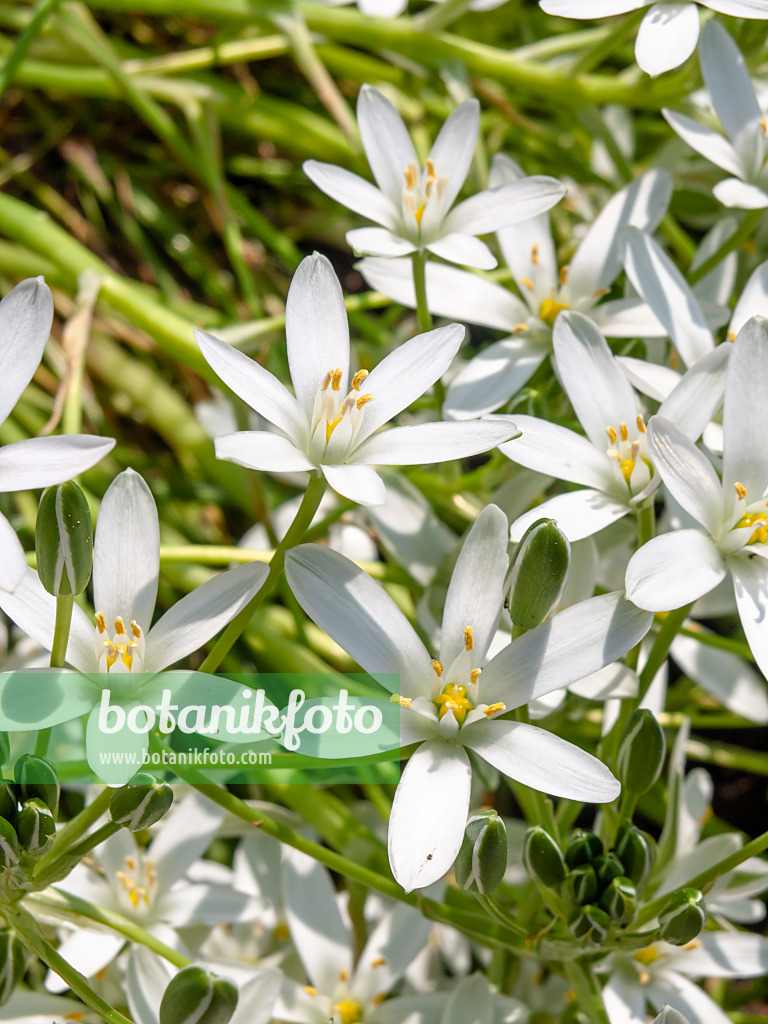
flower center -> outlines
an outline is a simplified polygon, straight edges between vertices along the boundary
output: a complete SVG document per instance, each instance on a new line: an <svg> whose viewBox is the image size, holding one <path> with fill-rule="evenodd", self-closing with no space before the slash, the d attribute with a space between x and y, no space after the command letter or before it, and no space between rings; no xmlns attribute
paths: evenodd
<svg viewBox="0 0 768 1024"><path fill-rule="evenodd" d="M433 701L438 708L438 715L441 720L450 709L460 726L464 722L467 712L473 708L472 704L467 698L467 690L465 686L448 683Z"/></svg>
<svg viewBox="0 0 768 1024"><path fill-rule="evenodd" d="M748 545L768 543L768 499L762 498L756 502L747 505L747 489L739 482L734 485L737 497L734 515L735 521L731 527L725 543L729 550L736 550L740 547Z"/></svg>
<svg viewBox="0 0 768 1024"><path fill-rule="evenodd" d="M427 160L425 172L420 173L417 163L413 160L404 171L406 184L402 194L403 207L406 214L414 217L420 230L425 211L431 202L435 205L439 205L443 197L448 180L447 176L438 177L432 160Z"/></svg>
<svg viewBox="0 0 768 1024"><path fill-rule="evenodd" d="M138 909L141 902L147 906L150 902L150 896L156 884L157 879L156 864L153 860L138 858L129 855L124 858L125 870L117 870L116 876L120 886L120 892L125 894L134 910Z"/></svg>
<svg viewBox="0 0 768 1024"><path fill-rule="evenodd" d="M341 395L341 384L343 372L339 367L328 371L316 397L313 415L312 440L319 439L320 447L324 450L334 433L340 425L344 424L346 428L345 434L348 442L352 440L361 417L361 411L365 405L374 398L373 394L360 394L360 386L368 375L368 371L360 369L353 377L349 393L342 400Z"/></svg>
<svg viewBox="0 0 768 1024"><path fill-rule="evenodd" d="M95 648L100 672L142 672L145 649L145 641L140 627L136 621L131 620L131 633L127 632L123 618L119 616L114 621L114 635L109 637L105 616L100 611L95 615L96 627Z"/></svg>
<svg viewBox="0 0 768 1024"><path fill-rule="evenodd" d="M334 1009L338 1015L340 1024L360 1024L363 1018L361 1005L348 999L346 999L342 1002L334 1005Z"/></svg>
<svg viewBox="0 0 768 1024"><path fill-rule="evenodd" d="M628 425L621 421L618 431L610 425L605 428L612 445L606 452L612 461L615 475L620 482L628 487L631 494L637 494L645 488L653 476L653 466L648 456L646 428L642 414L636 416L636 436L630 440Z"/></svg>
<svg viewBox="0 0 768 1024"><path fill-rule="evenodd" d="M559 313L569 308L567 304L551 299L546 299L542 301L540 308L540 317L549 327L553 327Z"/></svg>

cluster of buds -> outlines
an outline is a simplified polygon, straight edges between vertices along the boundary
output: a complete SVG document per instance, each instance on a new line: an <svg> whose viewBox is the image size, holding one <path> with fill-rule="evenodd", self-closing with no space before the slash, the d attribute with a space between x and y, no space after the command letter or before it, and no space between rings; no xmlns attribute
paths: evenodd
<svg viewBox="0 0 768 1024"><path fill-rule="evenodd" d="M159 1024L228 1024L234 1014L238 1000L237 988L231 982L208 972L198 965L191 965L182 969L169 983L162 998L159 1014Z"/></svg>

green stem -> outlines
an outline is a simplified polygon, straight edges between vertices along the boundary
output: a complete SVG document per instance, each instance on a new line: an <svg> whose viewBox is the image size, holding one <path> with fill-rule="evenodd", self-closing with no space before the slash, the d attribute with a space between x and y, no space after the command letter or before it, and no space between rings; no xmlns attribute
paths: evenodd
<svg viewBox="0 0 768 1024"><path fill-rule="evenodd" d="M573 64L571 74L575 77L591 71L601 63L606 58L614 55L635 30L646 13L645 8L634 12L617 23L606 36L597 42L595 46L582 52Z"/></svg>
<svg viewBox="0 0 768 1024"><path fill-rule="evenodd" d="M41 31L46 20L62 0L40 0L29 22L17 39L12 51L5 60L4 64L0 70L0 97L2 97L6 89L13 79L17 69L26 56L32 43Z"/></svg>
<svg viewBox="0 0 768 1024"><path fill-rule="evenodd" d="M764 208L748 212L734 233L706 260L699 266L688 274L688 281L692 286L717 267L724 258L738 247L751 236L765 212Z"/></svg>
<svg viewBox="0 0 768 1024"><path fill-rule="evenodd" d="M590 966L576 959L565 962L564 967L569 980L576 992L582 1008L589 1018L591 1024L610 1024L610 1020L604 1005L599 987Z"/></svg>
<svg viewBox="0 0 768 1024"><path fill-rule="evenodd" d="M86 832L108 809L113 793L111 788L106 787L97 797L61 829L56 834L50 848L40 859L34 868L34 878L45 872L50 865L67 851L70 845Z"/></svg>
<svg viewBox="0 0 768 1024"><path fill-rule="evenodd" d="M300 543L308 529L326 490L325 478L319 473L311 478L297 514L289 529L275 551L270 564L269 573L263 585L242 611L234 618L221 635L200 667L200 672L215 672L266 597L274 588L283 571L287 551Z"/></svg>
<svg viewBox="0 0 768 1024"><path fill-rule="evenodd" d="M50 667L64 667L65 663L74 601L73 595L62 595L56 597L56 607L54 633L50 659Z"/></svg>
<svg viewBox="0 0 768 1024"><path fill-rule="evenodd" d="M416 309L420 333L426 333L432 329L432 317L428 305L426 285L426 264L427 258L425 250L417 250L412 256L413 275L416 300Z"/></svg>

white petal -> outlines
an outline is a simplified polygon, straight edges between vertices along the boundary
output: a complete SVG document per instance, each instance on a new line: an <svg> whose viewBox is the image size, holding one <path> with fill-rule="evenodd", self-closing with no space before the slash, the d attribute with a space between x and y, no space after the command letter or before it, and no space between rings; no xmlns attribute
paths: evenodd
<svg viewBox="0 0 768 1024"><path fill-rule="evenodd" d="M24 550L13 528L7 518L0 512L0 591L13 591L21 582L27 572L27 565Z"/></svg>
<svg viewBox="0 0 768 1024"><path fill-rule="evenodd" d="M241 431L216 437L214 446L217 458L235 463L251 469L282 473L306 471L314 469L315 465L302 450L296 447L295 443L282 435L266 431Z"/></svg>
<svg viewBox="0 0 768 1024"><path fill-rule="evenodd" d="M540 7L548 14L577 19L596 19L625 13L648 5L651 0L541 0Z"/></svg>
<svg viewBox="0 0 768 1024"><path fill-rule="evenodd" d="M742 172L741 162L734 148L725 136L684 115L664 108L662 113L677 135L697 152L716 165L732 174L739 176Z"/></svg>
<svg viewBox="0 0 768 1024"><path fill-rule="evenodd" d="M727 369L733 346L727 342L718 346L713 352L699 360L685 374L659 408L656 419L662 417L675 423L683 434L691 440L696 441L722 403L724 397Z"/></svg>
<svg viewBox="0 0 768 1024"><path fill-rule="evenodd" d="M768 317L768 260L758 266L751 275L743 289L734 309L733 316L729 326L731 333L737 334L751 317L757 315Z"/></svg>
<svg viewBox="0 0 768 1024"><path fill-rule="evenodd" d="M462 420L482 416L497 409L511 399L527 382L548 355L548 345L530 339L525 332L490 345L463 365L452 381L448 389L443 407L443 414L450 419Z"/></svg>
<svg viewBox="0 0 768 1024"><path fill-rule="evenodd" d="M318 188L333 199L357 213L392 230L398 223L397 211L391 199L372 184L352 172L337 166L308 159L303 165L304 171Z"/></svg>
<svg viewBox="0 0 768 1024"><path fill-rule="evenodd" d="M648 433L649 450L652 460L663 480L677 502L712 534L716 534L722 522L723 493L721 484L709 460L676 425L658 416L653 416L649 424Z"/></svg>
<svg viewBox="0 0 768 1024"><path fill-rule="evenodd" d="M486 452L519 433L513 422L497 419L455 422L435 422L395 428L380 432L367 440L354 453L355 459L372 465L420 465L455 460Z"/></svg>
<svg viewBox="0 0 768 1024"><path fill-rule="evenodd" d="M307 418L294 397L277 378L255 361L230 345L211 335L199 330L194 332L196 340L203 356L217 375L230 390L246 402L250 407L287 434L299 440L305 438L308 432Z"/></svg>
<svg viewBox="0 0 768 1024"><path fill-rule="evenodd" d="M68 935L58 947L69 965L86 978L90 978L106 967L114 959L125 942L124 937L106 932L93 930L80 926L75 932ZM62 980L61 984L57 984L58 974L50 983L46 982L46 988L53 992L69 991L67 983Z"/></svg>
<svg viewBox="0 0 768 1024"><path fill-rule="evenodd" d="M682 607L707 593L716 586L725 575L726 567L718 550L708 535L699 530L683 529L654 538L639 549L628 564L626 578L626 592L629 599L640 607L653 611L666 611Z"/></svg>
<svg viewBox="0 0 768 1024"><path fill-rule="evenodd" d="M490 504L481 512L467 535L452 574L445 601L441 635L440 658L446 669L465 648L465 628L470 627L474 635L473 666L482 665L499 620L503 598L502 590L508 567L507 555L509 528L506 516L497 506Z"/></svg>
<svg viewBox="0 0 768 1024"><path fill-rule="evenodd" d="M730 253L693 285L693 291L707 317L705 305L710 304L728 307L735 287L739 263L738 252L734 251ZM739 219L735 216L726 216L717 221L704 237L698 247L689 267L690 271L698 270L706 262L727 242L732 238L739 225ZM709 327L714 326L708 318Z"/></svg>
<svg viewBox="0 0 768 1024"><path fill-rule="evenodd" d="M418 335L399 346L382 360L370 373L360 387L361 392L373 394L374 398L363 407L363 422L358 429L358 437L363 440L380 427L409 406L422 395L445 373L459 349L465 334L465 328L457 323Z"/></svg>
<svg viewBox="0 0 768 1024"><path fill-rule="evenodd" d="M653 77L677 67L684 63L695 50L699 33L699 15L695 3L655 3L645 16L638 31L635 50L636 59L639 66Z"/></svg>
<svg viewBox="0 0 768 1024"><path fill-rule="evenodd" d="M198 793L190 793L175 805L165 827L157 833L151 844L151 857L155 861L159 887L167 888L183 876L213 842L221 826L224 816L222 809Z"/></svg>
<svg viewBox="0 0 768 1024"><path fill-rule="evenodd" d="M734 713L761 724L768 723L768 696L764 682L749 666L744 660L729 652L704 644L691 637L678 635L672 643L671 652L673 658L688 676L699 684L722 704ZM686 877L694 877L699 871L693 871Z"/></svg>
<svg viewBox="0 0 768 1024"><path fill-rule="evenodd" d="M116 477L105 493L100 509L95 532L93 579L95 610L105 616L108 630L112 630L115 617L123 617L127 629L132 619L136 620L145 634L150 627L156 599L160 559L159 526L156 506L148 486L139 474L128 468Z"/></svg>
<svg viewBox="0 0 768 1024"><path fill-rule="evenodd" d="M490 721L469 726L465 729L464 740L469 747L504 774L535 789L556 796L583 801L600 803L612 801L620 794L620 784L601 762L578 747L543 729L519 722Z"/></svg>
<svg viewBox="0 0 768 1024"><path fill-rule="evenodd" d="M604 336L615 338L664 338L668 336L666 330L648 305L640 299L633 297L603 302L589 310L589 315Z"/></svg>
<svg viewBox="0 0 768 1024"><path fill-rule="evenodd" d="M515 542L519 541L529 526L539 518L544 517L555 519L561 529L572 543L591 536L627 514L631 508L628 503L620 502L600 491L586 488L558 495L544 502L518 518L511 526L511 539Z"/></svg>
<svg viewBox="0 0 768 1024"><path fill-rule="evenodd" d="M479 125L480 106L478 101L473 98L464 101L455 109L444 123L428 156L434 165L436 177L448 177L442 201L444 210L448 210L455 200L466 178L476 148Z"/></svg>
<svg viewBox="0 0 768 1024"><path fill-rule="evenodd" d="M358 463L346 465L328 465L324 464L320 467L328 483L338 494L364 506L377 506L383 504L386 500L386 489L379 475L369 466Z"/></svg>
<svg viewBox="0 0 768 1024"><path fill-rule="evenodd" d="M601 490L608 489L613 480L613 473L607 455L586 438L554 423L535 417L524 415L515 417L515 424L521 432L520 437L501 446L500 450L514 462L549 476Z"/></svg>
<svg viewBox="0 0 768 1024"><path fill-rule="evenodd" d="M55 436L36 437L8 444L0 449L0 492L7 492L45 487L68 480L96 465L115 445L115 440L89 435L61 435Z"/></svg>
<svg viewBox="0 0 768 1024"><path fill-rule="evenodd" d="M736 600L740 619L750 647L760 670L764 675L768 675L768 562L762 558L740 555L729 558L729 567L733 577Z"/></svg>
<svg viewBox="0 0 768 1024"><path fill-rule="evenodd" d="M619 356L617 360L633 386L642 393L652 398L656 401L663 402L679 383L682 378L680 373L667 367L636 358Z"/></svg>
<svg viewBox="0 0 768 1024"><path fill-rule="evenodd" d="M430 656L411 625L386 592L363 571L341 555L319 545L306 544L289 550L286 559L286 575L292 591L305 612L370 674L398 673L404 692L409 695L431 695L433 675Z"/></svg>
<svg viewBox="0 0 768 1024"><path fill-rule="evenodd" d="M602 998L610 1020L611 1024L646 1024L647 1020L645 993L639 982L636 972L632 968L628 970L614 971L602 991ZM666 1024L676 1024L673 1020Z"/></svg>
<svg viewBox="0 0 768 1024"><path fill-rule="evenodd" d="M311 417L316 396L329 371L341 369L340 393L346 393L349 364L349 332L347 315L340 284L328 259L316 252L303 260L293 277L286 302L286 338L288 359L293 386L298 402Z"/></svg>
<svg viewBox="0 0 768 1024"><path fill-rule="evenodd" d="M572 295L586 296L611 285L621 270L623 241L621 232L627 224L651 233L655 230L667 209L671 197L672 187L670 175L665 171L653 169L649 171L626 186L613 196L594 221L573 257L568 269L568 284Z"/></svg>
<svg viewBox="0 0 768 1024"><path fill-rule="evenodd" d="M702 0L704 5L717 12L738 17L757 19L768 19L768 6L764 0Z"/></svg>
<svg viewBox="0 0 768 1024"><path fill-rule="evenodd" d="M481 696L484 703L504 702L508 708L514 708L585 677L620 658L646 635L652 622L652 616L636 608L619 593L612 593L588 599L562 611L502 649L485 668L480 679Z"/></svg>
<svg viewBox="0 0 768 1024"><path fill-rule="evenodd" d="M713 20L707 23L702 32L699 55L701 70L715 110L727 134L732 140L736 140L745 128L757 128L761 113L743 56L724 26Z"/></svg>
<svg viewBox="0 0 768 1024"><path fill-rule="evenodd" d="M740 180L734 177L725 179L713 186L713 194L723 205L730 208L753 209L761 209L768 206L768 194L763 189Z"/></svg>
<svg viewBox="0 0 768 1024"><path fill-rule="evenodd" d="M731 1020L703 989L694 984L672 969L662 970L651 973L651 979L646 987L646 997L657 1005L667 1003L683 1014L685 1020L689 1020L695 1024L727 1024ZM667 1024L674 1024L674 1019Z"/></svg>
<svg viewBox="0 0 768 1024"><path fill-rule="evenodd" d="M768 320L761 317L753 317L740 331L733 346L727 382L723 421L724 431L723 485L728 494L738 481L748 490L748 501L755 501L765 493L768 482L768 451L761 438L765 413L765 403L768 386Z"/></svg>
<svg viewBox="0 0 768 1024"><path fill-rule="evenodd" d="M689 366L710 352L714 346L712 336L699 306L690 288L680 272L655 241L641 231L630 227L625 230L624 235L626 242L625 263L627 274L633 285L646 301L667 330L685 363Z"/></svg>
<svg viewBox="0 0 768 1024"><path fill-rule="evenodd" d="M528 220L549 210L566 194L566 188L556 178L540 175L523 178L519 181L477 193L457 206L450 214L446 221L445 230L474 235L483 234Z"/></svg>
<svg viewBox="0 0 768 1024"><path fill-rule="evenodd" d="M487 270L492 269L497 265L496 259L489 248L477 238L469 235L454 233L449 233L428 244L426 248L439 257L453 263Z"/></svg>
<svg viewBox="0 0 768 1024"><path fill-rule="evenodd" d="M388 99L376 89L368 85L363 85L358 95L357 108L357 119L363 145L373 175L382 192L398 205L405 185L405 172L411 162L417 162L417 157L407 129L400 115Z"/></svg>
<svg viewBox="0 0 768 1024"><path fill-rule="evenodd" d="M426 266L426 289L428 306L432 314L457 321L474 323L507 331L528 317L528 309L509 290L477 275L462 271L454 267L429 261ZM412 308L416 306L412 264L411 260L366 258L356 266L369 286L401 304Z"/></svg>
<svg viewBox="0 0 768 1024"><path fill-rule="evenodd" d="M146 672L159 671L185 658L192 652L197 650L226 625L243 609L263 584L268 574L268 566L262 562L239 566L215 576L175 603L150 630L146 639Z"/></svg>
<svg viewBox="0 0 768 1024"><path fill-rule="evenodd" d="M700 936L698 944L693 948L673 954L675 970L693 977L743 978L764 975L768 969L768 939L761 935L732 932L705 932Z"/></svg>
<svg viewBox="0 0 768 1024"><path fill-rule="evenodd" d="M556 362L564 388L588 437L597 448L606 451L611 446L605 429L610 426L617 430L622 422L634 425L638 410L637 400L634 392L601 334L589 318L577 312L565 311L555 321L553 340Z"/></svg>
<svg viewBox="0 0 768 1024"><path fill-rule="evenodd" d="M400 904L384 915L368 940L360 956L355 969L352 991L361 1003L368 1002L380 994L389 991L428 942L433 925L415 909Z"/></svg>
<svg viewBox="0 0 768 1024"><path fill-rule="evenodd" d="M3 383L0 398L0 424L6 419L31 379L41 360L50 333L53 317L53 302L50 290L41 276L24 280L9 292L0 303L0 379Z"/></svg>
<svg viewBox="0 0 768 1024"><path fill-rule="evenodd" d="M374 227L349 230L346 235L347 242L356 255L371 254L376 257L395 258L404 256L415 251L416 245L402 238L383 227Z"/></svg>
<svg viewBox="0 0 768 1024"><path fill-rule="evenodd" d="M461 845L470 799L471 769L469 760L461 746L441 740L433 740L421 745L408 761L397 788L390 816L388 842L390 864L395 878L407 892L427 886L441 878L452 865Z"/></svg>
<svg viewBox="0 0 768 1024"><path fill-rule="evenodd" d="M136 766L143 763L144 755L148 748L148 733L135 733L125 722L114 732L106 735L100 727L101 713L101 706L97 703L91 710L87 720L85 731L85 748L86 758L91 769L101 782L111 786L124 786L136 772ZM140 700L120 699L113 698L115 704L119 704L126 714L126 719L132 709L140 705Z"/></svg>
<svg viewBox="0 0 768 1024"><path fill-rule="evenodd" d="M349 933L342 921L335 896L335 892L329 872L309 856L289 847L283 847L283 902L292 938L314 987L324 994L331 994L338 984L341 971L351 975L353 959Z"/></svg>

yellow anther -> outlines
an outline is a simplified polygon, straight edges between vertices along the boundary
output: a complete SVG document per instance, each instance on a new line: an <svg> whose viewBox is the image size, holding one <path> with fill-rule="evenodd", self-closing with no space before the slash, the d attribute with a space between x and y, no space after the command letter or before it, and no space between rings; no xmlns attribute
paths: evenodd
<svg viewBox="0 0 768 1024"><path fill-rule="evenodd" d="M129 898L135 910L138 906L139 900L139 896L136 890L132 888L128 893Z"/></svg>
<svg viewBox="0 0 768 1024"><path fill-rule="evenodd" d="M479 677L481 673L481 669L477 668L471 670L470 675L471 683L476 684Z"/></svg>
<svg viewBox="0 0 768 1024"><path fill-rule="evenodd" d="M531 291L535 290L534 289L534 285L532 281L528 278L520 278L519 281L520 284L523 285Z"/></svg>
<svg viewBox="0 0 768 1024"><path fill-rule="evenodd" d="M71 1021L75 1024L80 1024L80 1022L84 1021L84 1014L79 1011L75 1011L68 1014L63 1018L67 1021Z"/></svg>
<svg viewBox="0 0 768 1024"><path fill-rule="evenodd" d="M386 996L386 992L382 992L375 995L372 1001L373 1005L379 1005L385 1000Z"/></svg>
<svg viewBox="0 0 768 1024"><path fill-rule="evenodd" d="M566 304L551 299L547 299L542 301L540 309L540 317L548 326L553 327L556 319L560 312L568 308Z"/></svg>
<svg viewBox="0 0 768 1024"><path fill-rule="evenodd" d="M618 439L618 435L615 429L611 426L607 426L605 429L610 441L612 445L616 444Z"/></svg>
<svg viewBox="0 0 768 1024"><path fill-rule="evenodd" d="M106 620L104 614L99 612L95 614L95 619L98 631L100 634L106 632Z"/></svg>
<svg viewBox="0 0 768 1024"><path fill-rule="evenodd" d="M513 334L516 334L524 332L528 332L531 328L526 324L521 322L515 325L513 329Z"/></svg>
<svg viewBox="0 0 768 1024"><path fill-rule="evenodd" d="M322 391L326 391L330 384L333 376L333 371L328 371L321 389Z"/></svg>
<svg viewBox="0 0 768 1024"><path fill-rule="evenodd" d="M383 957L377 957L372 961L371 966L375 968L378 967L387 965L387 960Z"/></svg>
<svg viewBox="0 0 768 1024"><path fill-rule="evenodd" d="M646 432L646 426L642 414L638 414L636 418L636 422L637 428L639 432L645 434Z"/></svg>
<svg viewBox="0 0 768 1024"><path fill-rule="evenodd" d="M350 1000L345 1000L341 1003L335 1004L334 1008L338 1013L340 1024L359 1024L362 1020L362 1010L360 1005Z"/></svg>
<svg viewBox="0 0 768 1024"><path fill-rule="evenodd" d="M138 624L135 620L131 620L131 628L132 634L137 640L141 638L141 630Z"/></svg>
<svg viewBox="0 0 768 1024"><path fill-rule="evenodd" d="M414 216L416 220L419 227L421 226L423 215L427 205L422 203L418 206L414 212Z"/></svg>
<svg viewBox="0 0 768 1024"><path fill-rule="evenodd" d="M734 343L736 339L736 332L732 330L729 330L727 334L727 339L730 343Z"/></svg>
<svg viewBox="0 0 768 1024"><path fill-rule="evenodd" d="M760 123L761 129L764 135L768 134L768 123L764 117L760 117Z"/></svg>
<svg viewBox="0 0 768 1024"><path fill-rule="evenodd" d="M130 856L126 856L125 861L126 865L130 871L136 871L136 864L134 858Z"/></svg>
<svg viewBox="0 0 768 1024"><path fill-rule="evenodd" d="M398 700L398 704L402 707L410 708L412 705L412 698L409 697L399 696Z"/></svg>
<svg viewBox="0 0 768 1024"><path fill-rule="evenodd" d="M466 626L464 632L464 636L465 650L470 651L474 649L474 639L473 630L471 626Z"/></svg>
<svg viewBox="0 0 768 1024"><path fill-rule="evenodd" d="M348 973L346 968L342 968L339 972L339 978L341 982L346 982L348 978Z"/></svg>
<svg viewBox="0 0 768 1024"><path fill-rule="evenodd" d="M331 383L331 387L333 391L339 391L341 388L341 383L343 372L340 368L336 368L333 372Z"/></svg>
<svg viewBox="0 0 768 1024"><path fill-rule="evenodd" d="M307 994L314 997L318 995L318 990L312 986L308 985L303 987L303 991Z"/></svg>
<svg viewBox="0 0 768 1024"><path fill-rule="evenodd" d="M410 166L405 169L406 188L409 190L414 190L416 183L416 176L412 168Z"/></svg>
<svg viewBox="0 0 768 1024"><path fill-rule="evenodd" d="M592 294L592 296L595 300L601 298L610 293L611 289L606 287L595 290Z"/></svg>
<svg viewBox="0 0 768 1024"><path fill-rule="evenodd" d="M628 441L628 430L626 422L620 422L620 436L622 441Z"/></svg>
<svg viewBox="0 0 768 1024"><path fill-rule="evenodd" d="M696 949L701 946L701 941L695 939L684 945L682 949L686 951L691 951Z"/></svg>
<svg viewBox="0 0 768 1024"><path fill-rule="evenodd" d="M351 385L352 389L356 391L359 390L360 386L365 379L368 375L368 371L364 369L359 369L356 373L353 378Z"/></svg>
<svg viewBox="0 0 768 1024"><path fill-rule="evenodd" d="M534 243L531 249L531 261L534 266L539 266L539 259L538 255L539 251L539 247L538 244Z"/></svg>
<svg viewBox="0 0 768 1024"><path fill-rule="evenodd" d="M428 159L426 163L426 167L428 176L432 179L436 179L436 172L434 163L432 159Z"/></svg>
<svg viewBox="0 0 768 1024"><path fill-rule="evenodd" d="M115 618L114 626L115 624L115 634L118 636L126 635L126 631L124 623L123 618L119 616Z"/></svg>
<svg viewBox="0 0 768 1024"><path fill-rule="evenodd" d="M743 500L746 496L747 492L746 488L739 482L735 482L734 486L739 500Z"/></svg>
<svg viewBox="0 0 768 1024"><path fill-rule="evenodd" d="M564 265L560 270L559 275L559 280L561 285L565 285L567 282L569 269L568 265Z"/></svg>
<svg viewBox="0 0 768 1024"><path fill-rule="evenodd" d="M496 713L506 710L506 705L501 702L497 702L487 707L484 712L485 716L488 718L492 717Z"/></svg>
<svg viewBox="0 0 768 1024"><path fill-rule="evenodd" d="M443 672L443 666L441 662L435 659L431 661L431 666L439 678L441 677Z"/></svg>
<svg viewBox="0 0 768 1024"><path fill-rule="evenodd" d="M650 972L644 970L639 973L638 978L641 985L646 985L650 982L651 978Z"/></svg>
<svg viewBox="0 0 768 1024"><path fill-rule="evenodd" d="M370 402L374 398L373 394L364 394L357 398L356 403L356 407L359 411L366 403Z"/></svg>
<svg viewBox="0 0 768 1024"><path fill-rule="evenodd" d="M659 953L653 946L637 951L634 955L634 959L646 966L650 965L659 958Z"/></svg>

